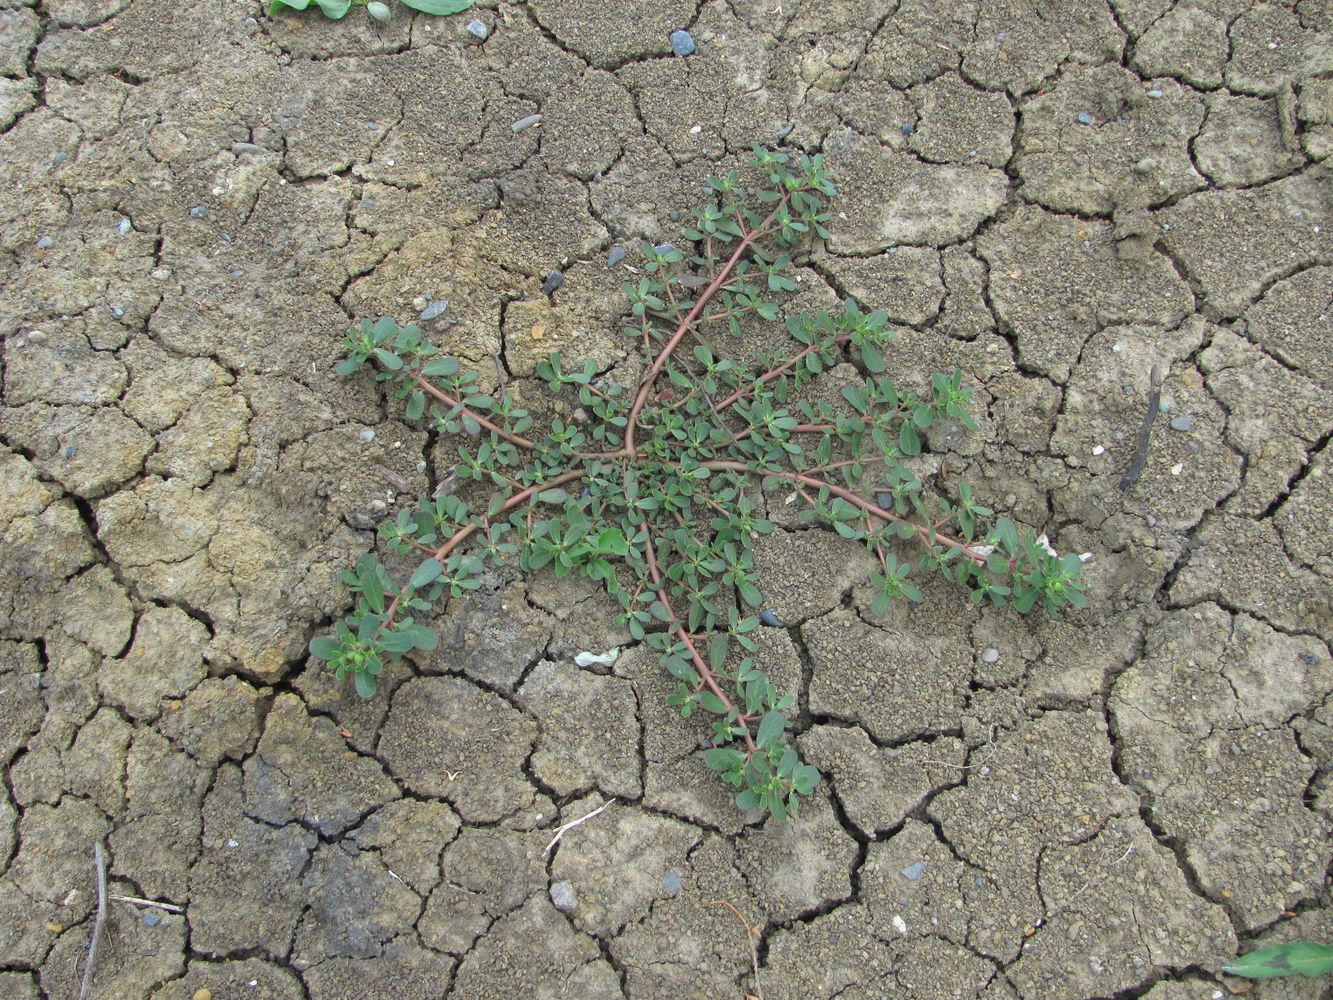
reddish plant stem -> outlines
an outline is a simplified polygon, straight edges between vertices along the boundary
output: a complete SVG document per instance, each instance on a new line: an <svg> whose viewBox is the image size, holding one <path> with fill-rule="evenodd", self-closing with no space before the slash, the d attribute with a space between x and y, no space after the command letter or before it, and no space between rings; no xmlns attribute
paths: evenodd
<svg viewBox="0 0 1333 1000"><path fill-rule="evenodd" d="M922 526L907 518L881 507L848 489L804 473L789 471L755 470L745 463L732 460L709 460L699 464L711 470L741 471L767 478L776 478L817 489L827 489L832 494L840 497L865 512L890 523L908 524L928 546L937 541L947 546L959 548L964 556L977 565L985 565L986 557L973 551L973 544L936 532L933 526Z"/></svg>
<svg viewBox="0 0 1333 1000"><path fill-rule="evenodd" d="M464 405L462 412L472 417L477 423L517 446L529 450L536 449L536 444L530 440L508 432L477 412ZM451 408L460 404L461 400L452 397L438 388L417 370L412 375L413 380L427 393Z"/></svg>
<svg viewBox="0 0 1333 1000"><path fill-rule="evenodd" d="M789 200L789 193L784 190L779 201L759 226L747 232L731 255L700 295L645 374L627 421L624 451L634 453L634 437L637 419L649 398L656 379L667 361L719 289L725 285L729 276L748 250L759 240L771 234L770 225L785 208Z"/></svg>
<svg viewBox="0 0 1333 1000"><path fill-rule="evenodd" d="M819 349L819 345L809 345L787 361L763 374L753 383L749 386L737 389L730 395L718 403L719 411L728 407L748 394L752 394L756 385L766 383L777 377L789 368L800 362L803 358ZM842 345L850 339L850 335L842 335L834 338L835 345Z"/></svg>
<svg viewBox="0 0 1333 1000"><path fill-rule="evenodd" d="M528 501L539 492L579 480L585 475L585 471L581 469L563 474L545 482L531 486L510 497L496 513L496 516L506 514ZM461 527L443 543L438 547L429 551L431 557L441 562L482 525L471 523ZM403 594L399 593L392 600L386 609L384 622L380 626L378 631L383 631L394 622Z"/></svg>
<svg viewBox="0 0 1333 1000"><path fill-rule="evenodd" d="M645 547L645 554L653 586L670 619L677 621L675 633L685 645L703 684L719 698L729 715L735 706L718 683L715 674L700 655L690 635L677 617L672 607L658 566L650 528L645 520L639 523L649 532ZM747 730L744 736L747 752L753 753L758 750L748 729L752 718L738 712L736 721Z"/></svg>

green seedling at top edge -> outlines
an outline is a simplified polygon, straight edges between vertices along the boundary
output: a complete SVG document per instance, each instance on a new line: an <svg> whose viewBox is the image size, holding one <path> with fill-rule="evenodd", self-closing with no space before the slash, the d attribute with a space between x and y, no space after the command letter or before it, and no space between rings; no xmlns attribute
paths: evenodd
<svg viewBox="0 0 1333 1000"><path fill-rule="evenodd" d="M1279 944L1249 953L1224 966L1222 971L1231 975L1254 979L1265 979L1297 975L1314 978L1333 971L1333 945L1304 940L1298 940Z"/></svg>
<svg viewBox="0 0 1333 1000"><path fill-rule="evenodd" d="M310 650L369 697L387 659L434 646L435 636L420 620L446 598L477 588L487 562L597 580L620 606L620 622L634 641L652 648L677 685L666 701L686 717L699 713L711 722L711 745L702 760L734 789L737 806L786 818L821 779L789 744L787 714L795 698L777 692L758 653L762 584L754 563L753 540L774 530L765 513L765 489L776 489L806 522L862 544L874 555L873 610L882 615L893 600L921 601L912 572L938 571L968 591L972 601L1029 610L1085 606L1078 555L1058 556L1045 541L984 507L964 483L953 498L931 496L914 469L929 427L948 420L974 430L961 372L935 374L923 399L894 385L883 356L894 334L885 313L848 300L838 309L786 315L787 347L758 357L745 351L742 324L779 321L778 297L793 291L792 254L812 239L827 237L827 200L836 193L821 158L757 148L747 171L710 178L712 196L682 236L688 247L644 245L641 276L624 286L630 320L626 335L645 363L638 385L620 385L590 361L574 366L555 352L537 366L537 378L581 416L539 425L510 392L480 392L475 374L428 342L420 328L367 318L348 332L338 373L350 376L369 365L403 403L405 415L459 442L446 476L458 489L438 492L380 526L384 547L417 567L398 584L372 554L343 575L356 607L329 635L315 638ZM847 361L860 369L837 396L809 393L825 371Z"/></svg>
<svg viewBox="0 0 1333 1000"><path fill-rule="evenodd" d="M386 21L391 15L390 9L383 0L272 0L268 14L273 17L286 9L304 11L314 4L328 19L335 20L343 18L353 7L364 6L376 21ZM404 5L419 12L435 15L447 15L459 13L472 8L474 0L400 0Z"/></svg>

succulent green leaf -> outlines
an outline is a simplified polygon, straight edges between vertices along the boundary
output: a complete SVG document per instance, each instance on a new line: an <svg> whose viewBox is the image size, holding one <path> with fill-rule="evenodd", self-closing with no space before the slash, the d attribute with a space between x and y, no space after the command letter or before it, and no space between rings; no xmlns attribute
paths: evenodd
<svg viewBox="0 0 1333 1000"><path fill-rule="evenodd" d="M412 575L409 586L414 589L419 589L427 586L440 577L443 572L443 566L436 558L430 558L419 565Z"/></svg>
<svg viewBox="0 0 1333 1000"><path fill-rule="evenodd" d="M777 743L786 727L786 720L780 712L774 711L768 711L761 721L755 739L756 744L762 749L767 749Z"/></svg>
<svg viewBox="0 0 1333 1000"><path fill-rule="evenodd" d="M421 12L434 15L449 15L459 13L469 9L473 6L474 0L401 0L405 5Z"/></svg>
<svg viewBox="0 0 1333 1000"><path fill-rule="evenodd" d="M1222 967L1226 974L1253 979L1264 979L1295 975L1300 975L1313 978L1333 971L1333 945L1306 940L1299 940L1278 944L1247 954Z"/></svg>

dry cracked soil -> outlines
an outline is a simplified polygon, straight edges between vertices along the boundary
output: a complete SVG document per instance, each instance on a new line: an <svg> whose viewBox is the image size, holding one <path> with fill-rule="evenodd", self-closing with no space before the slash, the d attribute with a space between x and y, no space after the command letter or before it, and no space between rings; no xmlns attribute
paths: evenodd
<svg viewBox="0 0 1333 1000"><path fill-rule="evenodd" d="M1219 971L1239 951L1293 938L1333 939L1331 626L1333 483L1333 11L1327 2L1228 0L484 0L462 17L268 15L255 0L0 0L0 325L4 357L0 467L0 997L76 997L98 909L93 845L104 844L108 885L109 899L90 996L106 998L921 998L1216 998L1242 986ZM536 395L535 364L552 347L608 365L625 356L620 289L642 241L675 238L706 174L775 139L828 157L840 185L830 241L798 262L806 300L853 296L898 325L891 372L908 387L957 366L976 390L977 436L932 430L933 455L991 506L1049 534L1060 551L1086 552L1091 609L1055 620L974 608L942 583L881 619L869 612L867 555L827 531L779 531L759 544L765 594L785 626L763 631L765 663L799 700L799 746L827 777L795 823L740 815L700 759L701 726L666 709L668 682L646 649L629 647L611 669L576 667L575 654L626 645L607 598L568 580L502 574L442 612L440 649L389 670L380 695L363 702L304 653L349 605L338 574L376 544L375 525L432 488L448 450L368 377L335 377L339 337L363 315L413 319L496 382ZM1157 370L1161 403L1140 479L1122 490ZM1329 996L1326 980L1275 980L1252 988L1260 1000ZM673 30L690 30L698 51L672 55ZM566 276L553 300L540 291L552 267ZM608 806L550 846L558 827Z"/></svg>

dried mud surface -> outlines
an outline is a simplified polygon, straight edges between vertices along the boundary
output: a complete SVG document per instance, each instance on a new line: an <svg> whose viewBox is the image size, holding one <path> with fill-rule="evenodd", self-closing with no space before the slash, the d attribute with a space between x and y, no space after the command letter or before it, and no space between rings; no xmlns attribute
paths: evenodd
<svg viewBox="0 0 1333 1000"><path fill-rule="evenodd" d="M4 361L0 453L0 996L74 997L95 913L93 843L105 843L111 893L171 903L171 910L113 901L92 995L103 998L510 998L1214 998L1226 992L1218 969L1239 950L1297 937L1332 939L1333 596L1333 329L1333 15L1326 3L1235 0L820 0L537 0L478 3L484 44L458 18L266 16L254 0L0 0L0 324ZM391 672L379 697L364 703L305 659L307 640L346 610L338 573L375 544L374 526L433 485L447 454L367 377L343 383L331 371L345 327L366 314L412 319L434 298L450 302L430 334L526 395L546 350L619 364L620 269L605 264L611 246L672 237L707 174L775 135L828 157L840 176L832 240L803 263L803 303L853 295L900 326L892 373L908 386L958 366L975 389L979 436L933 430L934 453L990 505L1048 532L1060 551L1089 552L1090 611L1053 621L983 610L933 583L926 604L870 614L865 560L830 533L782 531L762 542L765 591L786 627L764 631L764 660L799 700L799 744L828 777L799 821L783 826L740 815L701 761L700 728L666 710L667 681L645 650L630 648L609 672L577 668L573 656L625 643L595 591L545 576L500 578L442 613L440 650ZM1121 491L1157 367L1164 401L1140 481ZM1253 997L1317 998L1326 983L1260 983ZM673 58L667 36L689 28L698 52ZM614 801L550 848L557 827ZM554 266L567 278L553 302L539 290Z"/></svg>

